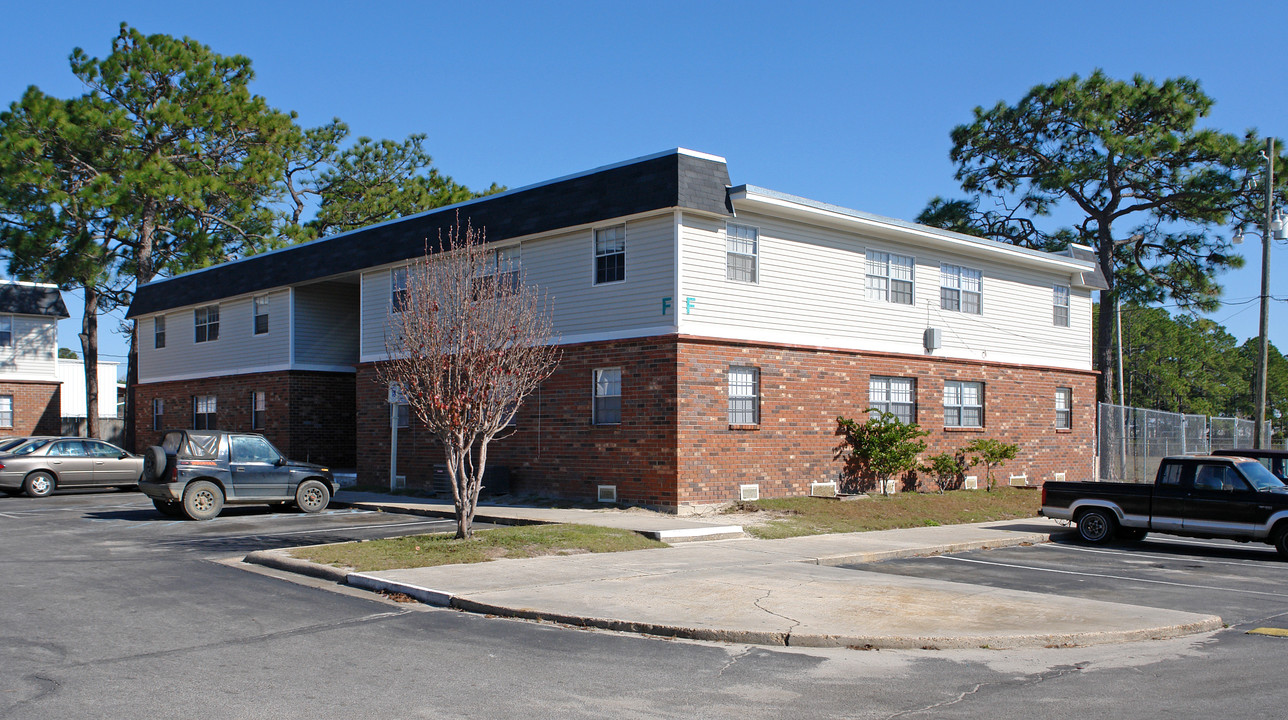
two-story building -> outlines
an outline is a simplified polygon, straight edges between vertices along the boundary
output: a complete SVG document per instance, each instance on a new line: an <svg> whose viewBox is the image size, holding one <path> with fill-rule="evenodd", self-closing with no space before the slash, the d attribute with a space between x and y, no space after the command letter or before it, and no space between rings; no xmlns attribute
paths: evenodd
<svg viewBox="0 0 1288 720"><path fill-rule="evenodd" d="M680 149L608 166L143 285L130 308L141 338L137 428L140 444L154 443L163 428L181 426L259 429L292 455L356 467L363 482L387 482L391 432L387 389L377 384L375 367L386 358L385 334L409 261L433 250L452 225L470 223L531 282L549 292L563 358L559 369L521 409L512 434L492 447L490 462L506 465L517 491L582 498L604 497L677 510L738 498L747 485L766 497L807 493L811 483L838 479L836 420L879 407L931 430L930 452L948 451L984 435L1020 445L1020 455L1007 466L1035 480L1091 478L1095 414L1091 343L1091 293L1104 284L1086 253L1049 254L882 217L749 185L731 186L724 158ZM410 486L427 485L442 451L411 421L399 434L399 470Z"/></svg>
<svg viewBox="0 0 1288 720"><path fill-rule="evenodd" d="M69 316L57 286L5 280L0 282L0 435L57 435L61 433L60 405L61 401L61 383L57 371L57 321Z"/></svg>

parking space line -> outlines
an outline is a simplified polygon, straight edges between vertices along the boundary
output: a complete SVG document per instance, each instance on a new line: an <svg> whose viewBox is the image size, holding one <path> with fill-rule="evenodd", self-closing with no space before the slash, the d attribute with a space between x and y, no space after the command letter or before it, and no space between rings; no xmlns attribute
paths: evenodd
<svg viewBox="0 0 1288 720"><path fill-rule="evenodd" d="M1118 580L1151 584L1165 585L1178 587L1282 598L1288 598L1288 593L1276 593L1178 582L1105 574L1046 568L1016 564L988 561L944 555L927 559L939 559L993 566L1069 575Z"/></svg>
<svg viewBox="0 0 1288 720"><path fill-rule="evenodd" d="M1096 554L1121 555L1120 556L1162 559L1178 559L1175 555L1159 553L1153 553L1145 549L1129 551L1090 548L1067 545L1050 544L1034 545L1049 550L1064 550ZM1264 565L1264 561L1260 560L1230 561L1201 558L1201 561L1207 564L1215 564L1230 565L1240 567L1259 566ZM1233 547L1228 545L1211 545L1211 547L1226 548Z"/></svg>

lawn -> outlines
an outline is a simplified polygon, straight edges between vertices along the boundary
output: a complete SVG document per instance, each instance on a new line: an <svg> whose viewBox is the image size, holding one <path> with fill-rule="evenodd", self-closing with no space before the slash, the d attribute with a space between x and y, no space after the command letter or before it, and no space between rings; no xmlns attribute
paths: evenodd
<svg viewBox="0 0 1288 720"><path fill-rule="evenodd" d="M667 547L665 543L654 541L630 531L574 524L517 526L475 531L474 538L457 541L452 534L423 535L292 549L291 554L302 559L363 572L405 568L484 562L502 558L526 558L547 555L611 552Z"/></svg>
<svg viewBox="0 0 1288 720"><path fill-rule="evenodd" d="M804 497L739 503L730 509L731 513L766 513L767 520L745 523L744 531L757 538L769 539L828 533L841 533L992 521L1036 516L1040 507L1040 491L1003 487L991 491L965 490L943 493L900 493L888 497L874 496L862 500L845 501L829 498Z"/></svg>

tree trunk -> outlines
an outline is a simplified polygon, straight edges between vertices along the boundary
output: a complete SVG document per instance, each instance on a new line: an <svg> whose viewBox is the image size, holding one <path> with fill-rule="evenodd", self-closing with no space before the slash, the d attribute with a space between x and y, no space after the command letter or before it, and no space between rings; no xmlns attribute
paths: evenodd
<svg viewBox="0 0 1288 720"><path fill-rule="evenodd" d="M1118 297L1114 275L1113 258L1113 242L1107 228L1102 227L1098 237L1097 254L1101 269L1109 288L1100 292L1100 305L1095 338L1094 368L1100 373L1097 379L1097 401L1105 403L1112 403L1115 377L1114 368L1114 336L1116 308Z"/></svg>
<svg viewBox="0 0 1288 720"><path fill-rule="evenodd" d="M138 323L133 321L131 329L130 342L127 360L127 383L124 413L125 428L124 441L125 449L133 452L137 452L136 416L137 418L136 388L139 379L138 368ZM136 262L135 283L136 287L152 280L156 275L153 256L156 203L150 199L145 204L136 253Z"/></svg>
<svg viewBox="0 0 1288 720"><path fill-rule="evenodd" d="M97 330L98 294L96 288L88 286L84 288L84 308L81 333L79 337L81 342L85 383L87 418L87 437L100 439L98 369L98 341Z"/></svg>

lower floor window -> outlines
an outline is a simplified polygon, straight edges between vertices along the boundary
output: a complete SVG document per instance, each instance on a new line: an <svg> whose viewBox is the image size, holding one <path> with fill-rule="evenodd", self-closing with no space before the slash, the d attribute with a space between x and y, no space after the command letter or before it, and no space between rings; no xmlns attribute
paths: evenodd
<svg viewBox="0 0 1288 720"><path fill-rule="evenodd" d="M0 395L0 427L5 427L9 428L13 427L14 418L13 415L13 397L9 395Z"/></svg>
<svg viewBox="0 0 1288 720"><path fill-rule="evenodd" d="M759 423L758 410L758 369L750 367L730 367L728 374L728 420L730 425L755 425Z"/></svg>
<svg viewBox="0 0 1288 720"><path fill-rule="evenodd" d="M212 395L194 396L193 401L194 412L193 429L202 430L216 429L216 422L217 408L216 397Z"/></svg>
<svg viewBox="0 0 1288 720"><path fill-rule="evenodd" d="M266 400L266 393L263 391L254 391L252 395L252 403L251 424L253 429L261 429L265 427Z"/></svg>
<svg viewBox="0 0 1288 720"><path fill-rule="evenodd" d="M915 380L910 378L870 376L869 407L874 411L873 415L882 411L891 413L903 424L912 424L915 420Z"/></svg>
<svg viewBox="0 0 1288 720"><path fill-rule="evenodd" d="M1071 388L1063 387L1055 389L1055 410L1056 428L1061 429L1071 429Z"/></svg>
<svg viewBox="0 0 1288 720"><path fill-rule="evenodd" d="M593 424L621 424L621 368L605 368L594 370L594 391Z"/></svg>
<svg viewBox="0 0 1288 720"><path fill-rule="evenodd" d="M153 430L163 430L164 418L164 402L162 398L154 398L152 402L153 420Z"/></svg>
<svg viewBox="0 0 1288 720"><path fill-rule="evenodd" d="M946 381L944 385L943 403L944 407L944 426L949 427L983 427L983 383L977 382Z"/></svg>

